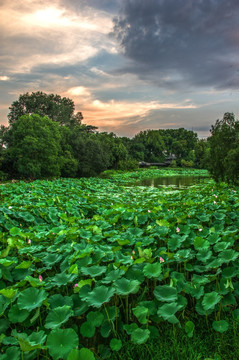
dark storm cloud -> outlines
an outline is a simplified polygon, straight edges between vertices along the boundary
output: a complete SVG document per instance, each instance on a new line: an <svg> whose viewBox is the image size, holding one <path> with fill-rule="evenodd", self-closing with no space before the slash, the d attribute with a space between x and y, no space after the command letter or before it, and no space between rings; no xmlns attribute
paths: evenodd
<svg viewBox="0 0 239 360"><path fill-rule="evenodd" d="M175 87L183 85L194 86L211 86L218 89L239 88L239 2L235 0L149 0L145 1L133 0L123 0L121 15L114 19L114 35L118 40L126 57L131 60L131 64L120 71L135 73L139 75L141 79L148 80L162 87Z"/></svg>

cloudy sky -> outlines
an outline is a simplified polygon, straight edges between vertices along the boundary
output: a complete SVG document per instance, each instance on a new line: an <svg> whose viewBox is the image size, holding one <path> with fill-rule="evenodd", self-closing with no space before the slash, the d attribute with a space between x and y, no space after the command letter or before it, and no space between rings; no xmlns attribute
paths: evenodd
<svg viewBox="0 0 239 360"><path fill-rule="evenodd" d="M112 131L118 135L131 137L138 132L145 129L174 128L182 127L198 132L200 138L209 135L210 126L226 112L233 112L239 118L239 0L50 0L0 0L0 123L6 125L9 106L23 93L41 91L71 98L76 106L76 111L83 111L84 123L97 126L100 131Z"/></svg>

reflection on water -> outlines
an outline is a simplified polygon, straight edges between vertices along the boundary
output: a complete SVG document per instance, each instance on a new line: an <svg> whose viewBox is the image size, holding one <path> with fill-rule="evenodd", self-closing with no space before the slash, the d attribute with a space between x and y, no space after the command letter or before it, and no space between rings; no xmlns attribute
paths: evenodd
<svg viewBox="0 0 239 360"><path fill-rule="evenodd" d="M159 187L164 186L162 187L172 186L177 188L181 188L191 186L199 183L203 183L207 182L209 178L205 177L187 176L166 176L168 177L151 178L140 181L137 185L144 186Z"/></svg>

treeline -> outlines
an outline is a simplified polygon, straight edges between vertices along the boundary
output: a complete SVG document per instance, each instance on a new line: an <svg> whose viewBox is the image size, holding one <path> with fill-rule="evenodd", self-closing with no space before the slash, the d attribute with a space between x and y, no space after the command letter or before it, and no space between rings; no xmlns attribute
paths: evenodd
<svg viewBox="0 0 239 360"><path fill-rule="evenodd" d="M58 177L84 177L95 176L107 169L126 170L136 169L141 161L148 162L164 162L168 157L173 156L172 166L209 168L216 179L225 180L224 171L222 176L213 170L212 156L217 156L212 138L220 136L220 131L215 129L219 126L212 127L212 136L207 140L199 140L196 133L185 129L149 130L139 132L131 139L127 137L117 137L114 133L98 132L97 127L83 124L83 117L81 112L75 113L75 106L73 101L67 98L63 98L58 95L48 94L41 92L21 94L19 99L12 103L8 116L9 127L1 126L0 137L1 146L0 155L0 178L5 179L34 179ZM234 151L229 160L235 157ZM225 155L222 159L218 161L219 165L224 159ZM234 167L231 171L235 173Z"/></svg>

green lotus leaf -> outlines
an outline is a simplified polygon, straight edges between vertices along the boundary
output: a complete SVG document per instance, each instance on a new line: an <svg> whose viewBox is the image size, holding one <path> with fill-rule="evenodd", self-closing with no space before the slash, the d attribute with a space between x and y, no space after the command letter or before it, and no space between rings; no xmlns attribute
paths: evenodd
<svg viewBox="0 0 239 360"><path fill-rule="evenodd" d="M222 277L227 278L225 279L230 279L238 275L239 274L239 270L234 267L227 267L223 269L222 272Z"/></svg>
<svg viewBox="0 0 239 360"><path fill-rule="evenodd" d="M8 347L5 353L1 356L1 360L10 360L8 359L15 360L20 360L20 355L21 355L19 347L13 346L9 347Z"/></svg>
<svg viewBox="0 0 239 360"><path fill-rule="evenodd" d="M239 255L239 253L232 249L227 249L229 250L224 250L219 254L219 258L224 262L229 263L227 262L233 261L237 259Z"/></svg>
<svg viewBox="0 0 239 360"><path fill-rule="evenodd" d="M231 246L230 242L220 241L222 242L217 242L219 243L215 244L213 248L215 252L219 252L224 250Z"/></svg>
<svg viewBox="0 0 239 360"><path fill-rule="evenodd" d="M196 275L198 274L193 274L192 281L193 285L204 285L210 282L210 281L206 276Z"/></svg>
<svg viewBox="0 0 239 360"><path fill-rule="evenodd" d="M17 339L12 336L5 336L3 340L2 341L3 344L6 345L19 345L19 343Z"/></svg>
<svg viewBox="0 0 239 360"><path fill-rule="evenodd" d="M111 338L110 345L111 349L114 351L118 351L122 348L122 344L121 340L114 338L112 340Z"/></svg>
<svg viewBox="0 0 239 360"><path fill-rule="evenodd" d="M176 300L177 300L178 296L177 293L177 289L168 285L160 285L156 287L155 286L154 292L153 292L157 300L165 302L172 302Z"/></svg>
<svg viewBox="0 0 239 360"><path fill-rule="evenodd" d="M56 284L54 285L61 286L66 285L70 282L73 282L77 276L78 275L72 274L67 274L65 271L61 273L56 275L52 278L52 282Z"/></svg>
<svg viewBox="0 0 239 360"><path fill-rule="evenodd" d="M72 349L67 358L67 360L79 360L80 358L80 350L76 349Z"/></svg>
<svg viewBox="0 0 239 360"><path fill-rule="evenodd" d="M120 278L121 276L125 274L125 271L121 269L118 269L110 271L102 281L102 283L107 283L105 284L113 282Z"/></svg>
<svg viewBox="0 0 239 360"><path fill-rule="evenodd" d="M232 313L233 315L233 319L237 321L238 323L239 319L239 309L235 309Z"/></svg>
<svg viewBox="0 0 239 360"><path fill-rule="evenodd" d="M86 302L90 305L97 308L102 307L100 306L104 303L110 302L109 301L114 294L114 289L101 285L103 286L101 286L94 288L94 290L88 293L85 297Z"/></svg>
<svg viewBox="0 0 239 360"><path fill-rule="evenodd" d="M54 360L61 359L67 360L68 355L70 354L71 350L75 349L79 344L79 340L77 335L75 331L71 328L67 329L55 329L51 331L47 338L47 342L46 344L49 350L50 355L51 355Z"/></svg>
<svg viewBox="0 0 239 360"><path fill-rule="evenodd" d="M207 240L201 237L195 237L194 242L193 240L194 247L196 250L207 249L209 248L210 244Z"/></svg>
<svg viewBox="0 0 239 360"><path fill-rule="evenodd" d="M64 306L65 305L72 307L73 305L73 301L71 297L67 296L63 296L60 294L56 294L51 296L46 300L49 302L51 309Z"/></svg>
<svg viewBox="0 0 239 360"><path fill-rule="evenodd" d="M212 269L220 267L223 262L222 259L218 258L214 258L213 260L208 263L205 267L207 268L205 269Z"/></svg>
<svg viewBox="0 0 239 360"><path fill-rule="evenodd" d="M57 263L62 260L62 256L61 254L53 253L47 253L47 255L43 257L42 261L47 268L50 268Z"/></svg>
<svg viewBox="0 0 239 360"><path fill-rule="evenodd" d="M186 332L188 337L191 338L192 338L195 327L194 323L191 321L187 321L185 325L185 332Z"/></svg>
<svg viewBox="0 0 239 360"><path fill-rule="evenodd" d="M69 319L73 314L73 312L70 306L64 305L65 306L53 308L48 314L46 318L45 327L46 328L50 329L54 329L59 327Z"/></svg>
<svg viewBox="0 0 239 360"><path fill-rule="evenodd" d="M30 314L29 311L25 310L20 310L17 304L14 304L10 309L8 313L8 317L11 322L14 323L20 323L24 321L29 315Z"/></svg>
<svg viewBox="0 0 239 360"><path fill-rule="evenodd" d="M74 312L74 316L80 316L86 312L88 310L89 306L86 302L81 299L78 295L74 294L71 297L71 298L73 301L73 305L72 307Z"/></svg>
<svg viewBox="0 0 239 360"><path fill-rule="evenodd" d="M93 326L98 327L102 324L104 317L104 316L101 312L97 311L92 311L87 314L87 321L89 321Z"/></svg>
<svg viewBox="0 0 239 360"><path fill-rule="evenodd" d="M46 338L44 331L34 332L29 336L25 333L17 333L17 331L15 330L13 330L12 335L17 338L19 342L21 350L25 352L31 351L36 349L40 349L44 347L44 345Z"/></svg>
<svg viewBox="0 0 239 360"><path fill-rule="evenodd" d="M87 322L83 322L80 328L80 332L83 337L85 337L90 338L94 336L95 332L95 326L89 321L85 321Z"/></svg>
<svg viewBox="0 0 239 360"><path fill-rule="evenodd" d="M220 221L224 219L226 215L224 213L214 212L213 216L218 220L220 220Z"/></svg>
<svg viewBox="0 0 239 360"><path fill-rule="evenodd" d="M208 310L205 310L202 305L202 299L200 299L200 300L196 302L195 310L196 308L196 310L199 315L204 315L202 316L207 315L207 316L210 315L212 312L213 314L214 309L212 308Z"/></svg>
<svg viewBox="0 0 239 360"><path fill-rule="evenodd" d="M86 348L81 348L79 352L79 358L76 360L95 360L95 357L92 351ZM69 360L74 360L72 359L66 359Z"/></svg>
<svg viewBox="0 0 239 360"><path fill-rule="evenodd" d="M144 275L148 278L158 278L162 271L162 265L159 263L155 263L151 264L149 263L144 266L143 271Z"/></svg>
<svg viewBox="0 0 239 360"><path fill-rule="evenodd" d="M133 310L133 314L137 317L138 321L142 324L147 324L148 320L149 313L148 308L147 308L143 306L136 306L138 307L131 309Z"/></svg>
<svg viewBox="0 0 239 360"><path fill-rule="evenodd" d="M9 299L11 299L17 294L17 290L12 288L7 288L9 289L2 289L0 290L0 294Z"/></svg>
<svg viewBox="0 0 239 360"><path fill-rule="evenodd" d="M125 275L125 277L129 280L136 280L140 282L141 283L143 283L145 279L144 273L142 272L142 268L140 268L140 264L136 264L134 265L128 269ZM143 260L144 262L144 259Z"/></svg>
<svg viewBox="0 0 239 360"><path fill-rule="evenodd" d="M127 324L123 325L124 330L126 331L128 335L131 335L134 330L138 329L138 325L135 323L131 323L133 324Z"/></svg>
<svg viewBox="0 0 239 360"><path fill-rule="evenodd" d="M131 340L133 344L139 345L145 343L148 339L150 335L150 331L147 329L143 329L137 328L139 329L134 330L131 335Z"/></svg>
<svg viewBox="0 0 239 360"><path fill-rule="evenodd" d="M220 295L217 292L213 291L214 292L206 293L204 296L202 301L202 305L204 310L214 309L215 306L221 299Z"/></svg>
<svg viewBox="0 0 239 360"><path fill-rule="evenodd" d="M31 288L33 287L29 288L28 288L22 291L19 295L17 303L20 310L25 309L29 311L41 306L43 301L47 298L47 294L44 290L36 288Z"/></svg>
<svg viewBox="0 0 239 360"><path fill-rule="evenodd" d="M133 293L134 294L138 292L140 284L139 281L135 280L133 280L131 281L125 278L121 278L115 282L116 289L116 293L119 295L127 295L131 293Z"/></svg>
<svg viewBox="0 0 239 360"><path fill-rule="evenodd" d="M219 320L221 321L213 321L213 324L212 325L214 330L219 332L222 333L228 330L229 326L228 322L224 320Z"/></svg>
<svg viewBox="0 0 239 360"><path fill-rule="evenodd" d="M16 269L28 269L32 264L32 262L30 261L24 261L22 262L18 265L14 268Z"/></svg>
<svg viewBox="0 0 239 360"><path fill-rule="evenodd" d="M82 274L91 276L93 278L101 275L106 272L107 268L108 267L104 266L92 265L94 266L87 267L83 267L81 268L81 272Z"/></svg>
<svg viewBox="0 0 239 360"><path fill-rule="evenodd" d="M181 309L181 305L178 305L178 304L174 302L175 303L165 304L159 308L157 312L158 316L164 317L163 318L164 320L168 320L171 323L175 324L179 322L180 321L176 318L175 313Z"/></svg>
<svg viewBox="0 0 239 360"><path fill-rule="evenodd" d="M212 255L212 251L211 251L207 249L200 249L196 256L196 258L200 261L205 262L210 259Z"/></svg>
<svg viewBox="0 0 239 360"><path fill-rule="evenodd" d="M174 234L169 238L168 243L169 249L170 251L174 251L180 247L182 242L184 241L184 238L178 235Z"/></svg>
<svg viewBox="0 0 239 360"><path fill-rule="evenodd" d="M101 332L102 337L107 338L109 337L112 331L112 327L111 323L107 320L109 319L105 320L102 324L100 330L100 334Z"/></svg>
<svg viewBox="0 0 239 360"><path fill-rule="evenodd" d="M154 301L142 301L137 304L140 306L142 306L147 308L148 310L148 312L149 316L154 315L157 313L157 309L156 305Z"/></svg>

